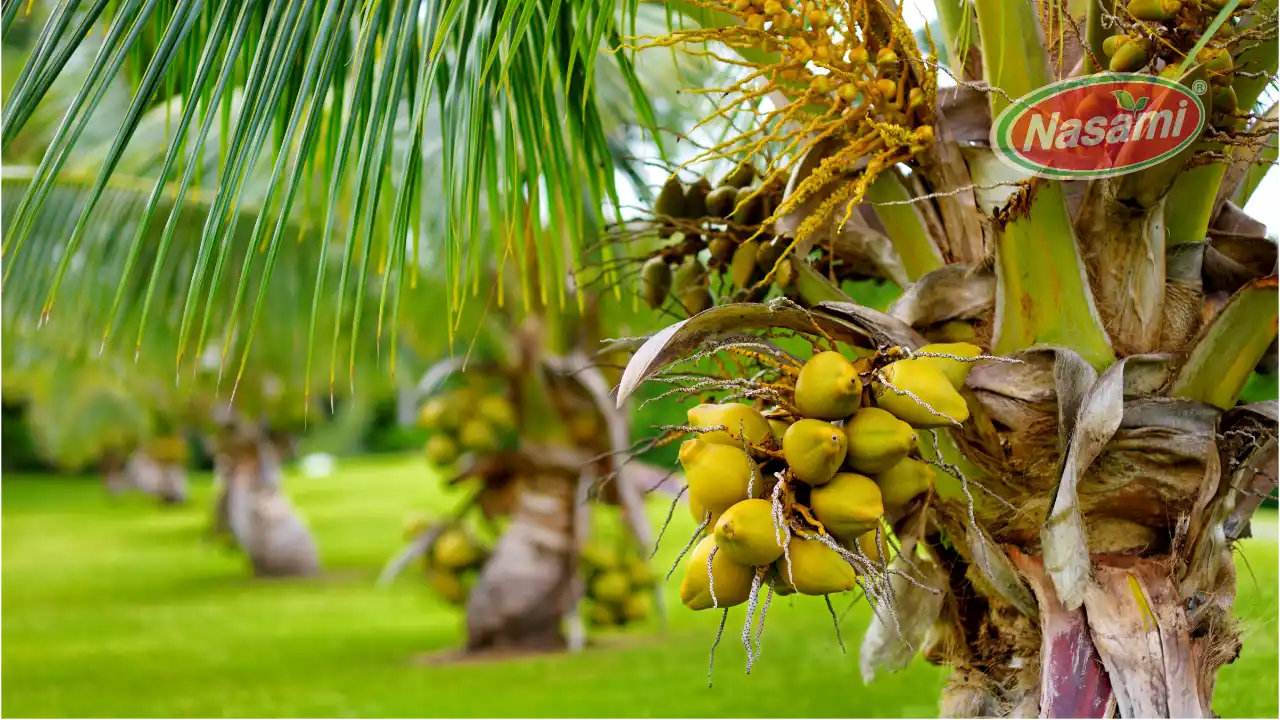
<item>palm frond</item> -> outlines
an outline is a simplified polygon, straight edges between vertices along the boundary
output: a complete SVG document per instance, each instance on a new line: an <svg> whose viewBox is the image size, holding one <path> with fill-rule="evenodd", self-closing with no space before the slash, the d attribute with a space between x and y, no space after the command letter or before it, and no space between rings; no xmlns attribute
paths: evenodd
<svg viewBox="0 0 1280 720"><path fill-rule="evenodd" d="M256 336L282 263L287 223L305 204L317 236L304 238L319 251L311 264L312 314L306 323L310 356L324 347L335 365L343 338L362 336L366 304L373 304L383 322L402 316L403 290L425 247L437 252L451 287L444 311L456 320L490 266L518 268L527 299L536 283L540 302L565 302L563 277L604 217L597 207L618 206L611 149L594 79L607 74L629 94L627 109L641 126L653 126L654 114L627 57L607 54L638 9L631 0L411 0L339 1L123 0L119 3L63 1L52 11L3 110L3 146L9 150L63 76L93 56L20 200L8 209L4 245L6 290L28 298L41 294L40 313L46 322L70 287L71 263L96 226L119 219L110 187L125 170L151 178L147 202L127 208L137 222L99 261L115 292L105 327L114 333L125 304L141 296L141 328L151 315L170 311L157 304L171 278L169 255L194 253L173 346L180 362L194 358L211 337ZM55 261L58 269L38 287L16 272L24 256L53 257L34 237L36 226L68 169L94 175ZM101 108L123 86L133 95L109 144L81 145ZM211 195L197 241L175 242L189 197ZM244 204L257 205L248 240L238 241ZM523 262L526 222L542 263ZM162 215L167 218L158 244L144 248L144 240ZM139 144L154 157L142 172L136 159ZM320 317L334 292L337 313ZM218 308L231 284L230 309ZM176 182L171 206L160 200ZM378 286L376 302L365 300L371 285ZM544 223L562 230L552 235L540 232ZM148 267L146 289L135 288ZM105 25L101 38L87 31ZM24 20L6 12L6 23Z"/></svg>

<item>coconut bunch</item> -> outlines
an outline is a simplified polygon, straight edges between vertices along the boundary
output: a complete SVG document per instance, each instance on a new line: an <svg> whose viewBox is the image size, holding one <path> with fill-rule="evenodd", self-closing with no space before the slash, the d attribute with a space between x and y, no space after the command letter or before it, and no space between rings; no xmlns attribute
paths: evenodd
<svg viewBox="0 0 1280 720"><path fill-rule="evenodd" d="M427 399L420 410L418 421L422 428L432 433L424 447L424 453L431 464L439 468L452 467L464 453L487 454L497 451L507 444L517 426L515 409L506 397L496 392L488 391L476 385L470 385L440 393Z"/></svg>
<svg viewBox="0 0 1280 720"><path fill-rule="evenodd" d="M867 238L879 237L884 227L857 207L865 200L876 200L885 190L874 187L877 177L901 163L910 163L934 143L937 81L933 58L923 57L898 9L873 1L728 0L709 4L737 21L723 26L675 30L665 36L636 38L625 46L632 49L679 47L701 55L708 43L765 50L757 57L715 56L732 75L727 87L687 90L711 96L707 116L683 133L689 137L727 122L724 139L709 145L675 169L658 194L651 211L660 238L680 238L643 260L640 293L651 306L661 307L671 295L690 316L715 304L708 276L719 272L721 295L760 302L773 284L786 288L796 284L796 269L787 258L815 261L833 281L902 275L898 264L867 247ZM707 168L727 162L734 164L719 186L713 188L705 176ZM703 172L692 185L680 182L680 172ZM851 230L844 236L833 238L832 227Z"/></svg>
<svg viewBox="0 0 1280 720"><path fill-rule="evenodd" d="M653 207L654 217L662 219L657 236L672 241L646 256L640 270L640 293L645 302L654 309L666 308L670 301L689 317L715 305L718 301L763 301L775 285L785 291L796 284L795 266L788 262L779 262L792 248L793 239L782 229L792 227L784 222L779 226L769 219L784 196L777 186L761 187L754 165L745 162L729 173L715 188L702 176L693 184L684 184L675 176L667 180ZM859 262L861 250L843 241L814 246L809 253L814 265L825 268L836 281L887 277L876 263ZM678 207L674 217L664 213Z"/></svg>
<svg viewBox="0 0 1280 720"><path fill-rule="evenodd" d="M1106 57L1099 59L1099 65L1112 72L1148 72L1177 81L1194 75L1208 81L1211 88L1209 100L1210 122L1220 129L1242 129L1246 118L1237 116L1238 104L1234 84L1238 71L1249 73L1257 68L1237 68L1233 56L1256 43L1267 33L1274 35L1274 28L1268 28L1265 23L1254 26L1248 19L1255 0L1242 0L1200 49L1196 49L1218 14L1227 6L1227 0L1130 0L1118 4L1114 20L1120 31L1105 40L1102 47ZM1192 63L1184 69L1184 62L1192 51L1196 51ZM1247 82L1254 79L1246 75Z"/></svg>
<svg viewBox="0 0 1280 720"><path fill-rule="evenodd" d="M152 439L146 446L146 453L158 463L165 465L186 465L189 457L189 446L186 438L179 435L167 435Z"/></svg>
<svg viewBox="0 0 1280 720"><path fill-rule="evenodd" d="M984 357L979 347L967 343L927 344L914 353L893 346L854 361L835 351L819 352L799 368L787 368L775 387L778 406L763 411L745 403L700 404L688 411L688 429L698 435L682 444L678 455L686 474L690 508L703 536L690 555L681 589L682 602L694 611L754 602L763 584L776 594L832 595L860 587L875 602L887 600L887 562L893 542L880 520L900 516L909 504L932 489L936 471L918 454L917 431L958 425L968 418L968 407L959 392L974 360Z"/></svg>
<svg viewBox="0 0 1280 720"><path fill-rule="evenodd" d="M468 595L490 553L466 528L459 524L453 523L439 526L422 556L426 576L432 588L445 600L451 604L459 606L465 605ZM417 537L429 529L429 521L418 515L406 524L406 539Z"/></svg>
<svg viewBox="0 0 1280 720"><path fill-rule="evenodd" d="M751 164L741 164L729 173L714 188L704 175L691 184L684 184L675 175L667 180L656 198L652 211L660 238L673 240L645 260L641 270L641 294L647 304L656 309L663 307L671 297L689 316L713 306L716 300L712 290L712 276L718 276L717 287L722 291L749 288L764 275L780 255L782 246L761 224L781 198L778 192L763 192L756 182L759 176Z"/></svg>
<svg viewBox="0 0 1280 720"><path fill-rule="evenodd" d="M647 560L632 546L620 548L592 541L583 547L580 556L585 593L585 615L588 625L596 628L623 627L645 621L654 611L654 590L657 580Z"/></svg>

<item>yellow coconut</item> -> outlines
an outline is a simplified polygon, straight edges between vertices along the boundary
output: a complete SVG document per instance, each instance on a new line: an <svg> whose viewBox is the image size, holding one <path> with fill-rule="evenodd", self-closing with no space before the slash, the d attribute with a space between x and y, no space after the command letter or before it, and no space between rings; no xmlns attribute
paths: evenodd
<svg viewBox="0 0 1280 720"><path fill-rule="evenodd" d="M689 409L687 415L689 424L694 427L704 428L718 426L724 426L728 429L699 434L698 438L705 442L734 445L741 448L744 432L748 443L755 445L763 445L771 436L769 423L760 412L753 407L742 403L729 402L721 404L703 403Z"/></svg>
<svg viewBox="0 0 1280 720"><path fill-rule="evenodd" d="M776 448L781 448L784 435L786 431L792 423L788 420L772 418L768 418L768 422L770 427L773 443Z"/></svg>
<svg viewBox="0 0 1280 720"><path fill-rule="evenodd" d="M487 453L496 450L499 445L499 438L492 425L481 417L474 417L463 422L459 435L459 440L463 446L469 450L479 453Z"/></svg>
<svg viewBox="0 0 1280 720"><path fill-rule="evenodd" d="M871 478L855 473L838 473L827 483L812 490L810 497L810 508L829 533L841 537L853 537L874 528L885 512L879 488Z"/></svg>
<svg viewBox="0 0 1280 720"><path fill-rule="evenodd" d="M964 387L966 379L975 362L932 357L921 357L915 359L922 363L932 365L946 376L954 388L958 390ZM919 348L919 352L927 352L952 355L964 358L972 358L982 354L981 348L970 343L964 342L929 344Z"/></svg>
<svg viewBox="0 0 1280 720"><path fill-rule="evenodd" d="M652 612L653 602L652 594L646 590L642 592L634 593L625 600L621 607L621 615L628 621L634 622L643 620L649 616Z"/></svg>
<svg viewBox="0 0 1280 720"><path fill-rule="evenodd" d="M796 381L795 396L796 407L804 417L828 420L836 420L846 418L860 407L862 394L862 386L853 363L838 352L826 351L813 356L802 368Z"/></svg>
<svg viewBox="0 0 1280 720"><path fill-rule="evenodd" d="M594 627L610 627L619 624L619 614L617 610L605 604L599 603L592 603L588 610L586 619L588 624Z"/></svg>
<svg viewBox="0 0 1280 720"><path fill-rule="evenodd" d="M903 507L918 495L928 490L934 484L935 472L933 467L921 461L909 458L905 458L891 468L874 476L874 481L879 488L885 507L894 508Z"/></svg>
<svg viewBox="0 0 1280 720"><path fill-rule="evenodd" d="M514 408L507 398L500 395L492 394L481 398L476 407L476 413L497 428L508 429L515 429L517 422L516 414Z"/></svg>
<svg viewBox="0 0 1280 720"><path fill-rule="evenodd" d="M601 574L592 581L589 590L589 594L594 600L612 603L620 603L626 600L631 590L630 582L627 573L617 570L613 570Z"/></svg>
<svg viewBox="0 0 1280 720"><path fill-rule="evenodd" d="M682 444L679 451L679 459L685 471L691 499L695 499L699 507L718 515L734 504L749 497L757 496L763 491L764 481L756 464L740 447L706 442L699 439L689 439Z"/></svg>
<svg viewBox="0 0 1280 720"><path fill-rule="evenodd" d="M895 361L879 371L893 388L878 381L873 384L876 404L917 429L953 426L953 421L961 423L968 419L969 413L966 403L947 377L933 365L921 362L924 358ZM930 406L925 407L916 398ZM935 415L929 408L939 413Z"/></svg>
<svg viewBox="0 0 1280 720"><path fill-rule="evenodd" d="M841 429L829 423L813 419L804 419L796 422L787 429L783 439L783 453L793 475L801 481L814 486L828 482L836 473L845 459L847 447L846 437Z"/></svg>
<svg viewBox="0 0 1280 720"><path fill-rule="evenodd" d="M818 540L806 540L798 537L792 539L788 551L790 558L790 567L788 571L786 555L777 561L779 577L793 584L797 592L808 595L826 595L847 591L856 586L856 574L851 566L835 551Z"/></svg>
<svg viewBox="0 0 1280 720"><path fill-rule="evenodd" d="M435 434L428 439L424 447L424 451L428 460L433 464L439 466L447 466L453 464L457 459L459 452L458 447L452 438L444 434Z"/></svg>
<svg viewBox="0 0 1280 720"><path fill-rule="evenodd" d="M649 562L641 558L633 558L627 565L627 571L629 579L633 588L650 586L655 583L658 579Z"/></svg>
<svg viewBox="0 0 1280 720"><path fill-rule="evenodd" d="M908 424L882 408L861 408L845 422L843 429L847 440L846 466L862 474L874 474L886 470L907 456L916 445L916 431Z"/></svg>
<svg viewBox="0 0 1280 720"><path fill-rule="evenodd" d="M609 570L619 567L620 559L617 550L611 546L597 542L588 542L582 549L580 553L580 561L590 569L601 570Z"/></svg>
<svg viewBox="0 0 1280 720"><path fill-rule="evenodd" d="M713 550L717 547L714 536L708 536L699 542L690 555L680 591L682 602L693 611L715 607L724 608L740 604L748 599L754 575L754 568L735 562L722 552L716 552L712 559L709 573L707 560ZM714 605L712 594L714 589Z"/></svg>
<svg viewBox="0 0 1280 720"><path fill-rule="evenodd" d="M432 568L428 570L428 581L431 586L443 599L452 604L459 605L465 603L468 593L459 573L453 570L445 568Z"/></svg>
<svg viewBox="0 0 1280 720"><path fill-rule="evenodd" d="M691 515L696 523L700 524L707 519L707 510L698 502L697 498L690 496L688 504ZM708 535L712 533L721 516L721 513L712 513L703 533Z"/></svg>
<svg viewBox="0 0 1280 720"><path fill-rule="evenodd" d="M440 567L457 569L472 566L481 560L483 556L482 551L465 531L457 527L452 527L444 530L436 539L432 547L431 553L433 563Z"/></svg>
<svg viewBox="0 0 1280 720"><path fill-rule="evenodd" d="M748 499L735 504L724 512L715 527L715 540L721 552L727 554L729 558L744 565L756 566L768 564L777 559L783 552L774 524L770 501L762 499Z"/></svg>

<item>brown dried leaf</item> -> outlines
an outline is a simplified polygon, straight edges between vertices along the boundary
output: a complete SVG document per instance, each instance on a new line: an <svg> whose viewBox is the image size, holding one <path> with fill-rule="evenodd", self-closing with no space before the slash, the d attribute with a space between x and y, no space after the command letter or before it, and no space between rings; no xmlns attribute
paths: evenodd
<svg viewBox="0 0 1280 720"><path fill-rule="evenodd" d="M992 119L987 94L973 87L957 85L938 89L939 114L944 116L947 129L954 142L963 145L974 144L985 145L989 143Z"/></svg>
<svg viewBox="0 0 1280 720"><path fill-rule="evenodd" d="M896 574L890 576L894 606L899 630L885 623L877 613L866 632L860 649L860 667L864 684L872 682L879 671L891 673L905 669L923 645L926 636L939 616L945 596L942 592L930 592L929 589L940 590L946 586L946 576L940 567L930 559L918 558L910 565L900 556L894 560L890 567L900 573L908 574L921 584L915 584Z"/></svg>
<svg viewBox="0 0 1280 720"><path fill-rule="evenodd" d="M1090 567L1088 547L1078 496L1078 484L1088 467L1097 457L1120 424L1123 414L1123 360L1113 364L1099 379L1090 365L1074 352L1066 349L1058 351L1054 369L1059 409L1059 430L1063 461L1054 500L1041 532L1043 554L1058 595L1067 609L1076 609L1082 604L1089 584Z"/></svg>
<svg viewBox="0 0 1280 720"><path fill-rule="evenodd" d="M1201 706L1195 674L1189 666L1190 652L1189 632L1177 594L1169 580L1169 568L1156 560L1138 559L1127 569L1101 564L1096 569L1096 584L1087 590L1085 605L1093 640L1111 679L1121 717L1207 717L1208 709Z"/></svg>
<svg viewBox="0 0 1280 720"><path fill-rule="evenodd" d="M994 274L988 270L973 270L966 265L950 264L928 273L905 289L904 293L889 307L889 314L914 327L922 327L952 320L975 320L993 311L996 285Z"/></svg>
<svg viewBox="0 0 1280 720"><path fill-rule="evenodd" d="M982 215L978 207L974 192L970 187L974 183L958 143L962 140L956 136L956 124L951 122L941 90L935 122L935 142L919 155L920 173L926 180L925 195L930 189L949 192L934 199L941 222L935 242L948 261L969 264L979 263L985 254L983 238ZM982 97L981 104L986 109L986 100ZM962 108L956 108L958 114Z"/></svg>
<svg viewBox="0 0 1280 720"><path fill-rule="evenodd" d="M1210 230L1231 235L1264 238L1266 233L1266 226L1249 215L1232 201L1226 201L1212 223Z"/></svg>
<svg viewBox="0 0 1280 720"><path fill-rule="evenodd" d="M835 317L846 321L870 337L876 347L882 347L887 345L904 346L914 350L928 343L925 339L898 318L864 306L849 302L822 302L817 305L817 309Z"/></svg>
<svg viewBox="0 0 1280 720"><path fill-rule="evenodd" d="M859 275L870 277L885 278L900 286L908 285L909 281L900 259L888 237L870 228L859 213L854 213L849 222L829 240L834 257L848 267L856 268Z"/></svg>
<svg viewBox="0 0 1280 720"><path fill-rule="evenodd" d="M1205 287L1212 292L1234 293L1250 281L1276 272L1277 262L1277 246L1275 242L1261 236L1218 236L1204 244L1203 279Z"/></svg>

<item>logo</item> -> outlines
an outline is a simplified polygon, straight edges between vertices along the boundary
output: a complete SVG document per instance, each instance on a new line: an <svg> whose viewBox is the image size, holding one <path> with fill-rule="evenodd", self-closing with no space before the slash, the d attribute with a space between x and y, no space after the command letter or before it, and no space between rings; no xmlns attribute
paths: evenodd
<svg viewBox="0 0 1280 720"><path fill-rule="evenodd" d="M1080 179L1116 176L1147 168L1179 153L1199 137L1206 120L1206 109L1200 98L1178 82L1157 76L1122 73L1108 73L1067 80L1048 85L1013 102L996 119L991 130L991 146L1001 160L1029 173L1047 178Z"/></svg>

